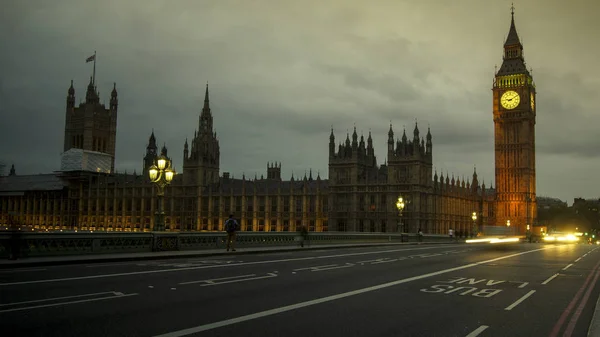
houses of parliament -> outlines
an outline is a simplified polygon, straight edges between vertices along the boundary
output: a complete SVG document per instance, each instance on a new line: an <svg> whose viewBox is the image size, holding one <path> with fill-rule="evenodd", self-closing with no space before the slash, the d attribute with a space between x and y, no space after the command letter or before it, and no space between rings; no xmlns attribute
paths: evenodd
<svg viewBox="0 0 600 337"><path fill-rule="evenodd" d="M396 130L390 123L387 140L386 163L378 164L371 133L365 138L354 130L351 134L337 135L331 130L328 143L329 165L328 180L311 173L285 180L281 176L281 163L266 163L266 177L235 177L221 171L219 142L214 128L208 85L194 138L183 146L183 169L165 190L165 228L169 231L221 231L229 214L240 220L241 231L295 231L303 224L311 231L390 232L415 232L420 228L424 233L447 234L450 229L468 236L474 228L472 213L477 213L477 226L492 225L504 226L509 222L521 234L527 226L534 223L536 215L535 170L535 85L531 74L526 67L512 12L511 24L505 44L502 66L496 71L492 88L495 153L495 189L480 182L475 170L465 179L433 171L434 142L431 130L422 130L416 122L412 131ZM156 187L149 181L148 170L160 154L168 157L167 147L159 148L153 131L150 135L140 174L115 173L114 168L118 107L118 95L116 84L112 89L109 106L101 104L94 80L90 79L83 102L75 107L75 90L72 83L67 92L64 152L75 149L84 153L104 153L110 160L110 170L101 172L89 167L38 175L19 175L13 166L9 175L0 178L0 226L40 230L150 231L154 228L156 206ZM396 207L398 197L404 198L405 206L401 214Z"/></svg>

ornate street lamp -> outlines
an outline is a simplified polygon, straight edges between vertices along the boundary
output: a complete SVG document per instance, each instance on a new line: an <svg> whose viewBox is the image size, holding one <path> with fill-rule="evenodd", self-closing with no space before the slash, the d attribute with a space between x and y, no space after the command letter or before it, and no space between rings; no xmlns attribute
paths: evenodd
<svg viewBox="0 0 600 337"><path fill-rule="evenodd" d="M528 237L530 233L530 231L529 233L530 227L530 205L531 201L532 201L530 196L529 193L526 196L526 208L527 206L526 215L526 222L527 231L526 233Z"/></svg>
<svg viewBox="0 0 600 337"><path fill-rule="evenodd" d="M401 227L403 226L402 219L402 213L405 206L405 203L402 197L401 196L397 198L396 207L397 207L399 214L399 219L397 232L401 232Z"/></svg>
<svg viewBox="0 0 600 337"><path fill-rule="evenodd" d="M477 222L476 224L477 219L477 215L476 212L472 212L473 227L472 232L472 237L476 237L478 235Z"/></svg>
<svg viewBox="0 0 600 337"><path fill-rule="evenodd" d="M151 182L157 185L158 208L155 214L155 220L154 231L165 231L164 210L164 189L172 180L176 172L172 168L172 163L170 159L165 156L161 155L156 159L156 165L152 165L148 171Z"/></svg>

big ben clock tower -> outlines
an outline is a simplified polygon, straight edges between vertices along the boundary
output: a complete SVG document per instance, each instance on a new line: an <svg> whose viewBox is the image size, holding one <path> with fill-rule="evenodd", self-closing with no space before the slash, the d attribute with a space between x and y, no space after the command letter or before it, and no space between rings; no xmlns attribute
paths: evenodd
<svg viewBox="0 0 600 337"><path fill-rule="evenodd" d="M535 133L536 111L536 94L535 85L531 73L527 70L523 53L523 47L517 33L514 20L514 6L511 10L511 25L504 47L503 63L495 75L493 87L493 115L494 125L496 201L495 210L496 226L509 226L515 234L524 235L529 227L533 225L536 214Z"/></svg>

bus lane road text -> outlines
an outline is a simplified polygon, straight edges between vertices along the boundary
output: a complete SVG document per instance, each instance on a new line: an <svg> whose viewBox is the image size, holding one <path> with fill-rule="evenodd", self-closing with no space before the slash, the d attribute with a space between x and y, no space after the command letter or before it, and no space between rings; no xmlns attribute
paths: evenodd
<svg viewBox="0 0 600 337"><path fill-rule="evenodd" d="M506 289L497 289L500 287L508 287L517 289L526 287L529 283L527 282L486 279L484 279L461 277L456 277L446 280L436 282L441 284L432 285L427 288L420 289L421 292L439 294L453 294L461 296L469 295L474 297L489 298L494 296L504 291Z"/></svg>

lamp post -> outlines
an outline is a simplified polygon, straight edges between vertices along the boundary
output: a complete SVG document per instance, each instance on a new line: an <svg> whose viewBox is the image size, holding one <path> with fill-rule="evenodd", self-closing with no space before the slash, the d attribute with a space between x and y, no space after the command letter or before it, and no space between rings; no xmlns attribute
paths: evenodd
<svg viewBox="0 0 600 337"><path fill-rule="evenodd" d="M476 212L472 212L473 227L472 232L472 237L477 237L478 233L477 225L476 220L477 222L477 214Z"/></svg>
<svg viewBox="0 0 600 337"><path fill-rule="evenodd" d="M527 209L526 214L526 229L527 227L526 234L528 238L530 234L530 206L531 198L529 194L529 192L526 196L526 205Z"/></svg>
<svg viewBox="0 0 600 337"><path fill-rule="evenodd" d="M397 231L400 232L403 225L402 220L402 213L405 206L405 203L402 197L400 195L397 200L396 205L399 215L398 227Z"/></svg>
<svg viewBox="0 0 600 337"><path fill-rule="evenodd" d="M172 168L172 163L170 159L163 155L160 155L156 161L156 165L152 165L148 171L151 182L156 184L158 189L157 191L158 205L157 211L155 214L155 220L154 231L165 231L164 210L164 189L173 179L175 172Z"/></svg>
<svg viewBox="0 0 600 337"><path fill-rule="evenodd" d="M510 225L510 220L507 220L506 223L507 228L509 229L511 224Z"/></svg>

